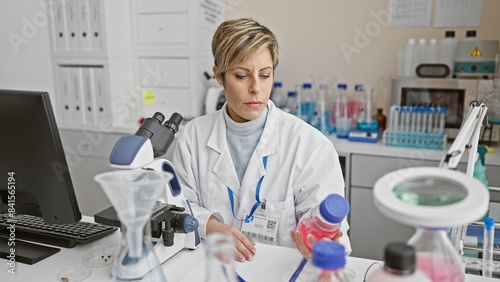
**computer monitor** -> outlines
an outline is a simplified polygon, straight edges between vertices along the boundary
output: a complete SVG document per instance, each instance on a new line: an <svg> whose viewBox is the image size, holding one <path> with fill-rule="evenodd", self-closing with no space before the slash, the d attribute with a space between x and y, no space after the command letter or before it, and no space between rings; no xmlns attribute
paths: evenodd
<svg viewBox="0 0 500 282"><path fill-rule="evenodd" d="M80 221L82 216L78 206L59 133L48 92L23 91L15 90L0 90L0 212L5 213L13 211L18 214L28 214L42 217L47 224L58 223L74 223ZM15 203L12 202L12 194L15 198Z"/></svg>

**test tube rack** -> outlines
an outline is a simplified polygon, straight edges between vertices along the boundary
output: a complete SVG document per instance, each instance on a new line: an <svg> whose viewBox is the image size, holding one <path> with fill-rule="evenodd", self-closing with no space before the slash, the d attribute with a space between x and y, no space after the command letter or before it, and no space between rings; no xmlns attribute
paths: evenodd
<svg viewBox="0 0 500 282"><path fill-rule="evenodd" d="M446 147L447 133L425 133L403 132L392 132L387 130L383 132L383 144L387 146L405 147L414 148L428 149L433 150L442 150Z"/></svg>

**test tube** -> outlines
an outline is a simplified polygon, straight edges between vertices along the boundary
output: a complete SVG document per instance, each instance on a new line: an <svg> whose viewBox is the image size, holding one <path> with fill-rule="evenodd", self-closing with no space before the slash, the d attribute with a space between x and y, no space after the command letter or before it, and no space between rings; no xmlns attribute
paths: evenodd
<svg viewBox="0 0 500 282"><path fill-rule="evenodd" d="M425 107L427 108L424 108L422 115L422 129L421 127L422 133L427 133L427 119L429 108Z"/></svg>
<svg viewBox="0 0 500 282"><path fill-rule="evenodd" d="M493 262L493 257L494 235L494 219L487 216L484 220L485 227L484 228L483 252L483 266L482 270L483 276L484 277L492 278Z"/></svg>
<svg viewBox="0 0 500 282"><path fill-rule="evenodd" d="M410 129L411 133L415 133L416 125L416 117L418 108L416 107L412 107L411 110L411 127Z"/></svg>
<svg viewBox="0 0 500 282"><path fill-rule="evenodd" d="M440 111L439 124L439 133L442 134L444 133L445 121L445 117L446 107L442 107Z"/></svg>
<svg viewBox="0 0 500 282"><path fill-rule="evenodd" d="M412 107L408 106L407 107L405 120L405 124L406 132L409 132L410 130L411 111Z"/></svg>
<svg viewBox="0 0 500 282"><path fill-rule="evenodd" d="M433 132L438 133L439 131L439 124L440 116L441 106L440 108L439 106L435 108L435 113L434 118L435 116L434 120L435 120L433 128Z"/></svg>
<svg viewBox="0 0 500 282"><path fill-rule="evenodd" d="M415 129L416 133L420 133L421 131L421 121L422 117L423 109L422 107L418 107L417 110L417 114L416 127Z"/></svg>
<svg viewBox="0 0 500 282"><path fill-rule="evenodd" d="M432 133L433 129L433 121L434 111L435 111L433 107L432 107L430 108L429 109L428 120L428 124L427 129L428 127L428 133Z"/></svg>

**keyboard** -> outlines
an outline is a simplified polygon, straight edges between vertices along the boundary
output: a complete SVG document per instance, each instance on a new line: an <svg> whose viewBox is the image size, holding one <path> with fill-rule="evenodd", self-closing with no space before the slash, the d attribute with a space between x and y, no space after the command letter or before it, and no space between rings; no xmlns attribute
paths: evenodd
<svg viewBox="0 0 500 282"><path fill-rule="evenodd" d="M8 214L0 214L0 234L7 238L10 234L10 230L5 228L15 222L15 238L18 239L41 243L68 248L72 248L79 243L87 243L103 237L114 232L119 228L100 224L80 221L80 222L69 224L45 224L41 217L26 215L16 215L11 219Z"/></svg>

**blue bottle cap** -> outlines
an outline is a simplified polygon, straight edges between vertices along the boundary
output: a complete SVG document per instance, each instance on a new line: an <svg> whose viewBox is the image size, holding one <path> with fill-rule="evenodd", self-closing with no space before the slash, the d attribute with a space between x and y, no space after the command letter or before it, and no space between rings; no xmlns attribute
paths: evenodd
<svg viewBox="0 0 500 282"><path fill-rule="evenodd" d="M291 91L289 92L288 93L288 97L295 97L296 96L296 92L292 91Z"/></svg>
<svg viewBox="0 0 500 282"><path fill-rule="evenodd" d="M303 86L303 88L307 88L305 89L310 88L312 87L311 83L304 83Z"/></svg>
<svg viewBox="0 0 500 282"><path fill-rule="evenodd" d="M313 245L312 250L313 255L312 260L313 264L318 267L325 269L337 269L342 268L346 265L345 252L345 247L337 242L335 241L319 241Z"/></svg>
<svg viewBox="0 0 500 282"><path fill-rule="evenodd" d="M341 89L345 89L343 90L347 89L347 85L345 84L338 84L338 88Z"/></svg>
<svg viewBox="0 0 500 282"><path fill-rule="evenodd" d="M494 218L486 217L485 219L484 217L484 222L486 230L488 231L492 231L493 229L493 227L495 222Z"/></svg>
<svg viewBox="0 0 500 282"><path fill-rule="evenodd" d="M362 91L363 89L362 88L362 84L358 84L356 85L355 86L355 91Z"/></svg>
<svg viewBox="0 0 500 282"><path fill-rule="evenodd" d="M331 223L340 223L350 211L350 207L348 202L345 198L338 194L331 194L325 198L320 204L319 209L321 216L327 221Z"/></svg>
<svg viewBox="0 0 500 282"><path fill-rule="evenodd" d="M441 109L441 113L445 113L447 108L446 107L442 107Z"/></svg>
<svg viewBox="0 0 500 282"><path fill-rule="evenodd" d="M282 87L282 83L280 82L274 82L273 86L276 87Z"/></svg>

